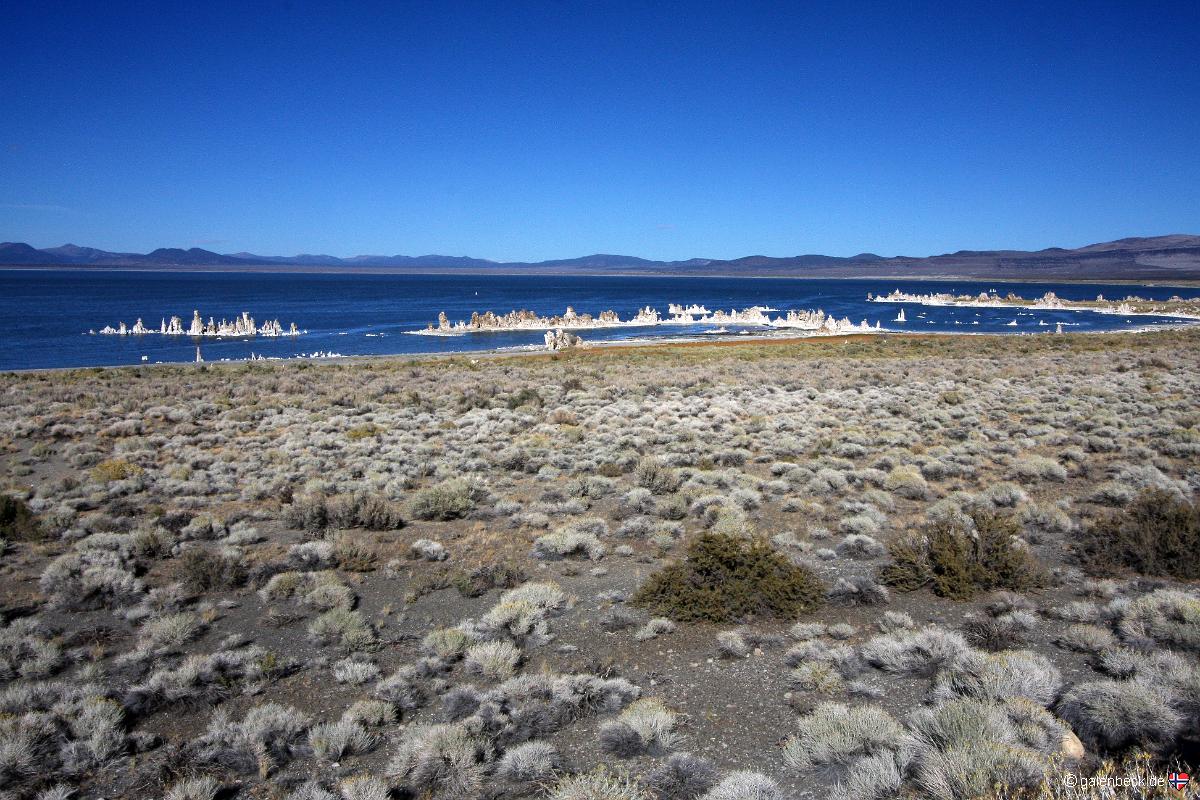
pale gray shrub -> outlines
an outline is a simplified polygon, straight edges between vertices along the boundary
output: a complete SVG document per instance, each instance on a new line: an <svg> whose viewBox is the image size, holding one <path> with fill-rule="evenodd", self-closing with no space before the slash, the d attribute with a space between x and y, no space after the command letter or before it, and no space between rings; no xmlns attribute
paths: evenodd
<svg viewBox="0 0 1200 800"><path fill-rule="evenodd" d="M503 680L512 676L521 657L520 650L508 641L493 641L474 644L466 649L464 663L468 671L496 680Z"/></svg>
<svg viewBox="0 0 1200 800"><path fill-rule="evenodd" d="M191 778L185 778L178 781L171 786L164 796L164 800L214 800L222 784L215 778L211 776L200 776Z"/></svg>
<svg viewBox="0 0 1200 800"><path fill-rule="evenodd" d="M1059 671L1045 656L1028 650L992 653L967 652L938 672L934 685L934 697L945 699L957 696L971 697L983 700L1005 700L1017 697L1023 697L1047 707L1056 698L1062 681Z"/></svg>
<svg viewBox="0 0 1200 800"><path fill-rule="evenodd" d="M56 672L63 664L63 656L60 645L51 639L35 618L15 619L7 625L0 623L0 682L7 682L18 676L26 678L44 678Z"/></svg>
<svg viewBox="0 0 1200 800"><path fill-rule="evenodd" d="M810 713L797 719L797 731L784 743L783 758L786 765L797 772L806 772L818 767L845 768L859 757L894 751L903 746L908 738L905 730L891 715L876 705L853 706L827 702L819 705Z"/></svg>
<svg viewBox="0 0 1200 800"><path fill-rule="evenodd" d="M1100 653L1119 647L1119 642L1109 629L1091 624L1073 624L1057 638L1056 643L1065 648L1079 652Z"/></svg>
<svg viewBox="0 0 1200 800"><path fill-rule="evenodd" d="M155 652L176 649L198 637L206 627L197 615L189 612L172 613L150 619L144 623L138 633L137 649L149 652Z"/></svg>
<svg viewBox="0 0 1200 800"><path fill-rule="evenodd" d="M1008 482L999 482L990 486L982 492L982 497L998 508L1012 508L1029 500L1027 495L1018 485Z"/></svg>
<svg viewBox="0 0 1200 800"><path fill-rule="evenodd" d="M374 776L364 774L353 776L342 781L339 786L343 800L388 800L392 796L391 789L386 782Z"/></svg>
<svg viewBox="0 0 1200 800"><path fill-rule="evenodd" d="M560 778L549 790L546 800L654 800L646 790L632 777L625 773L612 772L603 765L587 773L580 773Z"/></svg>
<svg viewBox="0 0 1200 800"><path fill-rule="evenodd" d="M737 631L723 631L717 635L717 648L720 655L725 658L743 658L749 655L750 648L742 634Z"/></svg>
<svg viewBox="0 0 1200 800"><path fill-rule="evenodd" d="M933 626L913 631L906 630L877 636L862 645L860 652L867 663L885 672L929 677L945 668L952 668L972 650L960 634Z"/></svg>
<svg viewBox="0 0 1200 800"><path fill-rule="evenodd" d="M576 523L562 527L553 533L536 538L534 543L533 556L538 559L555 560L571 555L582 554L593 560L600 560L606 552L606 547L599 539L597 533L580 523Z"/></svg>
<svg viewBox="0 0 1200 800"><path fill-rule="evenodd" d="M783 791L774 780L758 772L743 770L729 773L709 791L702 795L701 800L786 800Z"/></svg>
<svg viewBox="0 0 1200 800"><path fill-rule="evenodd" d="M258 772L262 774L292 758L309 725L309 719L296 709L274 703L267 703L249 710L241 722L232 722L222 708L214 714L207 731L197 742L198 754L201 760L217 763L240 772Z"/></svg>
<svg viewBox="0 0 1200 800"><path fill-rule="evenodd" d="M650 620L633 635L636 641L645 641L655 638L660 635L669 634L674 632L676 626L672 621L666 618L655 618Z"/></svg>
<svg viewBox="0 0 1200 800"><path fill-rule="evenodd" d="M1057 711L1084 741L1113 751L1134 744L1155 752L1173 743L1183 724L1183 718L1173 706L1171 692L1149 681L1136 679L1123 681L1103 680L1080 683L1068 690L1058 704Z"/></svg>
<svg viewBox="0 0 1200 800"><path fill-rule="evenodd" d="M491 760L492 750L484 738L469 733L462 725L414 725L403 732L394 755L387 767L388 775L415 795L435 800L457 800L477 796L482 790L486 773L486 763Z"/></svg>
<svg viewBox="0 0 1200 800"><path fill-rule="evenodd" d="M1200 598L1188 592L1172 589L1160 589L1134 600L1118 612L1117 630L1126 641L1135 644L1158 644L1193 651L1200 651Z"/></svg>
<svg viewBox="0 0 1200 800"><path fill-rule="evenodd" d="M1056 461L1042 456L1027 454L1014 459L1011 468L1013 476L1024 483L1033 483L1039 480L1043 480L1055 482L1064 482L1067 477L1067 470Z"/></svg>
<svg viewBox="0 0 1200 800"><path fill-rule="evenodd" d="M684 752L673 753L645 776L644 782L655 800L694 800L704 794L716 784L719 774L714 764L707 759Z"/></svg>
<svg viewBox="0 0 1200 800"><path fill-rule="evenodd" d="M337 683L358 686L378 679L380 675L380 669L373 663L346 658L335 662L332 668L333 677Z"/></svg>
<svg viewBox="0 0 1200 800"><path fill-rule="evenodd" d="M325 761L337 761L348 755L355 755L368 752L374 748L377 741L376 737L357 722L344 719L336 722L326 722L315 725L308 731L308 742L316 758Z"/></svg>
<svg viewBox="0 0 1200 800"><path fill-rule="evenodd" d="M793 638L799 641L806 641L826 635L826 627L824 623L795 623L789 629L789 635Z"/></svg>
<svg viewBox="0 0 1200 800"><path fill-rule="evenodd" d="M909 720L910 731L916 743L913 771L916 782L923 792L938 800L965 800L983 795L998 784L1014 787L1033 786L1041 781L1049 766L1048 753L1042 752L1034 746L1048 744L1044 728L1056 726L1052 716L1036 705L1019 700L1003 705L970 699L959 699L946 702L932 709L918 710ZM1017 725L1009 714L1012 708L1024 724Z"/></svg>
<svg viewBox="0 0 1200 800"><path fill-rule="evenodd" d="M441 543L428 539L423 538L414 541L410 547L412 557L427 561L442 561L448 559L448 553L445 548Z"/></svg>
<svg viewBox="0 0 1200 800"><path fill-rule="evenodd" d="M858 559L871 559L881 557L887 553L886 548L879 542L871 536L862 534L851 534L843 539L836 547L837 554Z"/></svg>
<svg viewBox="0 0 1200 800"><path fill-rule="evenodd" d="M332 543L325 541L311 541L291 546L287 553L287 560L295 569L308 571L325 570L336 564L335 548Z"/></svg>
<svg viewBox="0 0 1200 800"><path fill-rule="evenodd" d="M843 640L848 639L856 633L856 628L848 623L837 623L827 628L827 634L834 639Z"/></svg>
<svg viewBox="0 0 1200 800"><path fill-rule="evenodd" d="M888 633L900 630L916 628L916 624L912 617L905 612L886 611L876 622L876 626L884 633Z"/></svg>
<svg viewBox="0 0 1200 800"><path fill-rule="evenodd" d="M529 741L508 749L498 763L495 774L502 779L516 783L546 783L562 767L562 760L558 751L552 744L542 741Z"/></svg>
<svg viewBox="0 0 1200 800"><path fill-rule="evenodd" d="M863 575L846 578L839 578L829 590L827 596L831 601L850 605L876 605L889 603L890 593L887 588L877 583L871 577Z"/></svg>

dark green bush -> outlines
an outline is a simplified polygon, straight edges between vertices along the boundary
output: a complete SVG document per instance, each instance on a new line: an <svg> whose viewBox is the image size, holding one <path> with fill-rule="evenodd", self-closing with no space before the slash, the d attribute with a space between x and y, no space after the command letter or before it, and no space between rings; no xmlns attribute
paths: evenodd
<svg viewBox="0 0 1200 800"><path fill-rule="evenodd" d="M508 398L506 404L509 409L513 410L526 405L540 408L544 404L540 395L536 390L529 388L523 388Z"/></svg>
<svg viewBox="0 0 1200 800"><path fill-rule="evenodd" d="M0 538L15 541L33 541L40 540L44 534L42 527L31 510L23 500L6 495L0 494Z"/></svg>
<svg viewBox="0 0 1200 800"><path fill-rule="evenodd" d="M970 514L975 526L972 532L956 521L937 522L927 527L922 536L912 536L897 540L888 547L893 561L880 570L879 581L902 591L912 591L929 584L936 595L959 600L969 599L979 592L1003 588L1018 591L1041 585L1045 579L1044 572L1029 552L1015 541L1021 530L1019 523L1011 516L979 511Z"/></svg>
<svg viewBox="0 0 1200 800"><path fill-rule="evenodd" d="M1130 570L1150 576L1168 576L1183 580L1200 579L1200 560L1196 556L1200 549L1200 513L1194 504L1173 493L1158 489L1150 489L1143 492L1123 510L1110 513L1100 518L1082 532L1076 551L1087 570L1094 573Z"/></svg>
<svg viewBox="0 0 1200 800"><path fill-rule="evenodd" d="M686 621L704 620L718 622L736 621L754 617L774 617L790 619L819 607L824 600L825 588L820 579L804 568L793 564L764 540L708 532L699 536L690 543L684 560L670 565L652 575L633 597L633 603L677 620Z"/></svg>

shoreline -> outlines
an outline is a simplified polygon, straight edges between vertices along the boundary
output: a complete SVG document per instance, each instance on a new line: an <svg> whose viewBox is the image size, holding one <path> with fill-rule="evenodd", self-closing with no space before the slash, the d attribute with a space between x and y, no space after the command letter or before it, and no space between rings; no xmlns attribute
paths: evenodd
<svg viewBox="0 0 1200 800"><path fill-rule="evenodd" d="M755 346L781 346L825 342L832 343L903 340L1008 339L1024 341L1029 339L1143 335L1200 328L1200 320L1160 326L1073 332L1058 334L1052 331L1029 333L933 331L913 332L884 329L877 332L854 332L818 335L750 335L716 339L692 337L672 339L614 340L588 342L585 347L553 351L532 345L535 349L487 349L446 352L346 355L320 358L298 357L274 359L239 359L208 361L198 363L185 361L60 367L17 368L0 370L0 376L63 373L93 370L124 370L171 369L205 367L235 367L258 364L283 365L350 365L396 361L425 362L451 361L464 358L480 359L533 357L538 358L585 357L590 353L610 353L623 351L643 351L649 348L693 349L703 347L731 348Z"/></svg>
<svg viewBox="0 0 1200 800"><path fill-rule="evenodd" d="M925 307L950 307L1004 309L1008 308L1051 312L1055 311L1078 312L1088 312L1107 315L1124 316L1143 316L1172 318L1184 320L1200 321L1200 314L1177 312L1122 310L1115 308L1098 308L1068 303L1055 306L1041 305L1035 299L1028 302L989 302L965 300L932 301L918 297L907 297L903 299L890 299L887 295L866 301L871 303L902 306L907 304ZM1124 302L1115 299L1111 302Z"/></svg>
<svg viewBox="0 0 1200 800"><path fill-rule="evenodd" d="M871 274L841 275L751 273L688 274L614 270L610 271L514 270L479 271L435 270L424 268L415 271L395 270L387 268L358 268L334 269L318 266L308 268L289 265L279 269L266 265L262 268L230 267L226 265L198 266L177 265L152 268L139 267L63 265L2 265L0 272L74 272L89 273L104 272L127 273L290 275L313 275L441 277L453 276L474 277L600 277L743 280L834 280L838 281L877 280L950 283L955 282L1026 284L1119 285L1167 288L1200 288L1200 277L1175 279L1170 277L1128 278L1038 276L1034 277L995 277L958 274L919 275Z"/></svg>

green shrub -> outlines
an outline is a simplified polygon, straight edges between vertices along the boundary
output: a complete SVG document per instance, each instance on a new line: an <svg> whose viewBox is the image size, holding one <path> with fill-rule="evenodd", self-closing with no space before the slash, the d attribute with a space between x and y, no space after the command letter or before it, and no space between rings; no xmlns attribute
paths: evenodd
<svg viewBox="0 0 1200 800"><path fill-rule="evenodd" d="M1182 580L1200 579L1200 561L1194 557L1200 549L1200 509L1178 495L1159 489L1149 489L1140 494L1127 508L1100 518L1082 532L1077 552L1088 571L1095 573L1129 570L1148 575L1173 577Z"/></svg>
<svg viewBox="0 0 1200 800"><path fill-rule="evenodd" d="M891 562L880 569L879 581L900 591L914 591L928 584L930 580L930 567L928 557L928 543L924 536L912 534L892 541L888 546Z"/></svg>
<svg viewBox="0 0 1200 800"><path fill-rule="evenodd" d="M522 406L542 407L543 401L541 397L536 390L528 388L523 388L508 398L506 404L509 409L514 410Z"/></svg>
<svg viewBox="0 0 1200 800"><path fill-rule="evenodd" d="M99 483L107 483L122 480L142 474L142 468L123 459L115 459L102 462L91 469L92 478Z"/></svg>
<svg viewBox="0 0 1200 800"><path fill-rule="evenodd" d="M443 521L461 518L471 511L474 506L470 484L465 480L453 479L417 492L410 501L409 510L413 517L424 520L438 520Z"/></svg>
<svg viewBox="0 0 1200 800"><path fill-rule="evenodd" d="M733 621L751 617L778 617L792 619L821 605L826 590L820 580L807 569L793 564L764 540L730 536L709 532L699 536L690 543L684 560L670 565L652 575L634 596L633 602L668 617L682 621L705 620L717 622Z"/></svg>
<svg viewBox="0 0 1200 800"><path fill-rule="evenodd" d="M468 572L460 571L452 578L451 583L463 597L473 598L478 597L495 588L508 589L518 586L526 581L528 577L524 570L513 561L501 561L477 566Z"/></svg>
<svg viewBox="0 0 1200 800"><path fill-rule="evenodd" d="M880 581L902 591L911 591L930 584L936 595L961 600L968 599L981 591L1000 589L1022 590L1041 585L1046 577L1030 553L1016 541L1021 526L1013 517L985 511L971 513L974 531L967 530L959 520L942 520L932 523L920 537L908 537L895 541L889 548L893 561L880 571Z"/></svg>
<svg viewBox="0 0 1200 800"><path fill-rule="evenodd" d="M364 541L359 537L343 534L335 542L335 553L338 564L344 570L354 572L369 572L375 569L378 556L370 542Z"/></svg>
<svg viewBox="0 0 1200 800"><path fill-rule="evenodd" d="M42 527L32 512L23 500L7 495L0 495L0 539L32 541L39 540L45 535Z"/></svg>
<svg viewBox="0 0 1200 800"><path fill-rule="evenodd" d="M383 428L372 423L367 423L350 428L347 432L347 438L351 441L359 441L364 439L377 437L383 433Z"/></svg>

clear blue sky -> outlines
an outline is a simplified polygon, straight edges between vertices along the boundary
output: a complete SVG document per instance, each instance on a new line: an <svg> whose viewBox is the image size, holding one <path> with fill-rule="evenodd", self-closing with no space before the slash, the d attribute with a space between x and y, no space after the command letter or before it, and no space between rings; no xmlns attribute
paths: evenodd
<svg viewBox="0 0 1200 800"><path fill-rule="evenodd" d="M275 254L445 254L525 261L603 252L662 257L875 253L923 255L963 248L1073 246L1129 235L1200 232L1200 3L1075 2L702 4L493 2L481 3L163 3L13 3L6 6L0 74L0 238L46 247L70 241L119 251L178 246Z"/></svg>

